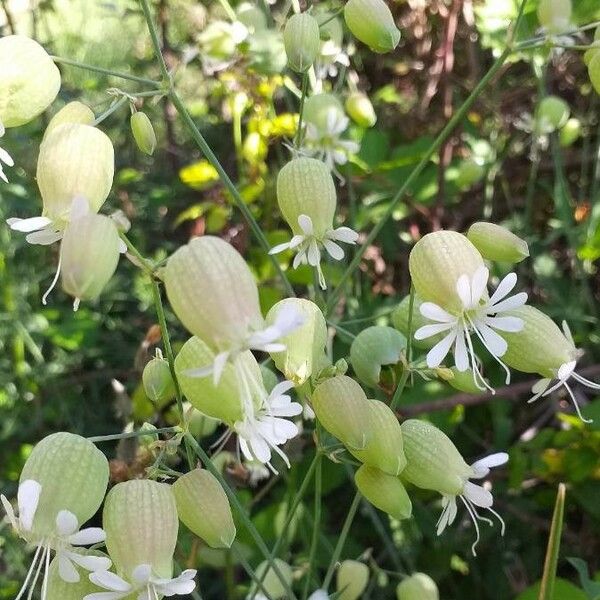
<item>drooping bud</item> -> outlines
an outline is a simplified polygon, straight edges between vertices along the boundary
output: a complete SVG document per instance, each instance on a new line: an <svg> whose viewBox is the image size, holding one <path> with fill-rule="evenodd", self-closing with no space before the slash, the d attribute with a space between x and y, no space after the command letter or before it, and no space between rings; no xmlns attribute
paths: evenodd
<svg viewBox="0 0 600 600"><path fill-rule="evenodd" d="M520 262L529 256L529 250L527 242L514 234L506 228L489 222L477 222L470 227L467 233L467 237L486 260L512 263L516 263Z"/></svg>
<svg viewBox="0 0 600 600"><path fill-rule="evenodd" d="M277 180L277 197L279 206L283 216L295 235L305 234L299 223L299 217L304 214L311 218L314 236L321 239L332 227L337 202L335 185L329 169L323 162L312 158L301 157L293 159L280 170Z"/></svg>
<svg viewBox="0 0 600 600"><path fill-rule="evenodd" d="M286 378L297 386L301 385L326 366L330 364L325 354L325 346L327 339L327 327L325 319L321 311L317 305L307 299L289 298L276 303L270 310L266 317L266 321L269 326L274 323L281 311L290 306L294 307L297 312L303 316L304 320L302 325L280 340L285 346L285 350L278 352L272 352L271 356L276 366Z"/></svg>
<svg viewBox="0 0 600 600"><path fill-rule="evenodd" d="M43 201L44 215L57 224L68 222L70 211L74 198L86 198L91 212L97 212L106 199L112 186L114 171L114 150L110 139L97 128L82 124L66 123L55 128L45 139L41 145L37 166L37 181Z"/></svg>
<svg viewBox="0 0 600 600"><path fill-rule="evenodd" d="M379 53L386 53L395 49L400 39L400 32L396 26L392 13L386 3L382 0L349 0L344 7L344 16L347 26L355 37L367 45L373 51Z"/></svg>
<svg viewBox="0 0 600 600"><path fill-rule="evenodd" d="M228 499L223 489L215 477L205 469L195 469L177 479L173 485L173 491L180 520L195 534L213 548L229 548L235 539L236 531Z"/></svg>
<svg viewBox="0 0 600 600"><path fill-rule="evenodd" d="M421 488L438 491L442 494L453 496L461 495L465 478L472 476L472 470L466 463L451 440L440 430L433 425L425 421L413 419L408 419L401 424L404 443L404 451L407 461L406 467L402 473L402 478Z"/></svg>
<svg viewBox="0 0 600 600"><path fill-rule="evenodd" d="M484 267L483 257L466 236L456 232L443 230L427 234L413 247L409 259L409 268L414 287L421 300L432 302L450 311L461 311L463 307L456 288L457 282L462 275L467 275L470 281L477 270Z"/></svg>
<svg viewBox="0 0 600 600"><path fill-rule="evenodd" d="M564 126L569 118L570 114L570 109L568 105L563 99L556 96L547 96L540 101L537 109L536 118L536 125L540 133L546 134L551 133Z"/></svg>
<svg viewBox="0 0 600 600"><path fill-rule="evenodd" d="M322 133L326 133L328 129L328 114L333 113L336 121L344 117L344 110L340 101L335 95L327 93L321 93L310 96L306 99L304 107L304 120L315 127L318 132Z"/></svg>
<svg viewBox="0 0 600 600"><path fill-rule="evenodd" d="M63 290L75 298L74 308L77 309L80 300L92 300L98 297L115 272L120 254L120 240L115 223L107 216L96 214L88 214L72 221L65 230L61 245L60 260L60 271Z"/></svg>
<svg viewBox="0 0 600 600"><path fill-rule="evenodd" d="M267 20L264 12L259 7L248 2L244 2L239 5L236 11L239 22L243 24L251 33L262 30L267 28Z"/></svg>
<svg viewBox="0 0 600 600"><path fill-rule="evenodd" d="M350 351L350 356L353 369L361 382L375 389L380 383L382 365L395 365L399 363L407 344L406 338L397 330L387 326L372 326L360 332L357 337L353 340Z"/></svg>
<svg viewBox="0 0 600 600"><path fill-rule="evenodd" d="M287 21L284 32L284 41L288 64L293 70L299 73L303 73L307 71L315 61L318 55L320 47L319 25L316 19L311 15L307 13L295 14Z"/></svg>
<svg viewBox="0 0 600 600"><path fill-rule="evenodd" d="M564 334L552 319L539 310L529 305L525 305L510 312L510 315L522 319L524 323L523 329L517 333L508 333L504 336L508 344L508 348L503 357L504 362L509 366L526 373L537 373L545 377L555 377L560 366L578 358L578 353L571 341L566 338Z"/></svg>
<svg viewBox="0 0 600 600"><path fill-rule="evenodd" d="M45 140L49 134L62 124L73 124L92 125L95 118L94 112L86 105L78 101L74 101L67 104L53 116L45 130L43 140Z"/></svg>
<svg viewBox="0 0 600 600"><path fill-rule="evenodd" d="M164 273L164 279L168 298L176 315L190 332L199 337L213 349L219 351L228 351L240 348L252 330L260 330L264 323L260 310L257 285L251 272L243 258L230 244L215 236L204 236L191 241L177 250L168 260Z"/></svg>
<svg viewBox="0 0 600 600"><path fill-rule="evenodd" d="M107 458L89 441L81 436L65 432L58 432L43 439L34 447L23 468L20 478L21 485L28 481L33 481L40 485L39 499L29 527L25 527L25 538L32 542L55 535L56 530L57 516L62 511L68 511L76 516L79 526L89 520L97 511L104 497L108 483L109 470ZM23 525L24 515L20 514L21 520Z"/></svg>
<svg viewBox="0 0 600 600"><path fill-rule="evenodd" d="M146 364L143 371L142 376L143 387L147 397L155 403L163 403L173 399L176 393L175 384L172 377L168 361L163 358L161 353L157 350L157 355Z"/></svg>
<svg viewBox="0 0 600 600"><path fill-rule="evenodd" d="M425 349L433 347L436 343L442 339L443 335L435 336L421 340L414 339L414 332L431 322L423 316L420 311L420 307L422 300L414 293L412 312L412 322L410 319L410 295L406 295L400 303L394 310L391 315L391 319L394 326L397 329L407 338L411 335L414 347ZM411 324L409 333L409 320Z"/></svg>
<svg viewBox="0 0 600 600"><path fill-rule="evenodd" d="M559 135L559 142L562 147L567 147L572 145L581 135L581 123L579 119L575 118L569 118L565 124L560 130Z"/></svg>
<svg viewBox="0 0 600 600"><path fill-rule="evenodd" d="M106 546L119 576L130 582L133 578L134 570L141 565L149 565L155 576L168 579L172 577L173 556L177 540L178 528L178 518L174 495L169 485L149 480L132 480L118 484L112 488L106 497L103 513L103 525L106 532Z"/></svg>
<svg viewBox="0 0 600 600"><path fill-rule="evenodd" d="M396 590L397 600L439 600L439 593L436 583L426 573L415 573L404 580L398 585Z"/></svg>
<svg viewBox="0 0 600 600"><path fill-rule="evenodd" d="M341 562L336 578L337 600L358 600L366 589L369 579L369 569L367 565L359 561L351 560L346 560Z"/></svg>
<svg viewBox="0 0 600 600"><path fill-rule="evenodd" d="M372 104L367 95L361 92L353 92L347 97L345 105L346 111L356 124L364 128L369 128L375 125L377 117Z"/></svg>
<svg viewBox="0 0 600 600"><path fill-rule="evenodd" d="M44 111L53 102L57 95L61 84L60 72L44 48L32 39L21 35L11 35L0 38L0 123L7 128L20 126L32 120Z"/></svg>
<svg viewBox="0 0 600 600"><path fill-rule="evenodd" d="M370 467L366 465L362 465L355 473L355 482L358 489L363 496L374 506L398 520L409 518L412 513L412 505L409 497L401 481L398 477L388 474L376 468Z"/></svg>
<svg viewBox="0 0 600 600"><path fill-rule="evenodd" d="M546 29L548 33L555 34L566 33L572 26L571 20L572 10L571 0L540 0L537 10L537 14L540 25Z"/></svg>
<svg viewBox="0 0 600 600"><path fill-rule="evenodd" d="M262 587L269 597L275 600L279 600L285 598L287 594L285 587L273 568L267 561L263 561L255 570L257 579L262 581ZM274 558L273 560L279 572L290 588L293 580L293 574L292 569L289 564L278 558ZM260 590L254 582L250 591L249 598L257 593L257 589Z"/></svg>
<svg viewBox="0 0 600 600"><path fill-rule="evenodd" d="M139 149L147 155L152 155L156 149L157 141L155 131L149 118L144 112L137 111L132 114L130 120L130 124L133 136Z"/></svg>

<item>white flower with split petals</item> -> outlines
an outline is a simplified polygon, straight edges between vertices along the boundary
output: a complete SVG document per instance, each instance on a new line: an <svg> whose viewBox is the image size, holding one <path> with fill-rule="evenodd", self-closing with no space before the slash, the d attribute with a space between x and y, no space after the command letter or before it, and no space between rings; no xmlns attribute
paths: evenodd
<svg viewBox="0 0 600 600"><path fill-rule="evenodd" d="M137 600L155 600L163 596L185 595L190 593L194 590L196 585L194 580L197 571L193 569L188 569L182 572L178 577L167 579L153 575L151 566L147 564L141 564L134 568L131 575L131 581L127 581L121 577L107 570L92 573L89 578L91 582L107 591L94 593L86 595L82 600L119 600L135 593Z"/></svg>
<svg viewBox="0 0 600 600"><path fill-rule="evenodd" d="M302 405L291 401L291 397L285 393L293 387L293 382L285 381L275 386L260 409L246 414L244 420L235 424L234 429L238 435L240 448L244 457L250 461L256 460L268 466L272 471L276 472L270 463L273 450L281 457L289 468L289 460L279 446L298 435L299 431L298 426L284 417L293 417L302 414Z"/></svg>
<svg viewBox="0 0 600 600"><path fill-rule="evenodd" d="M474 334L493 357L506 371L506 383L510 383L510 372L500 359L507 351L507 342L498 332L520 332L524 325L522 319L502 314L524 305L527 300L527 294L523 292L508 296L515 286L517 281L516 274L511 273L504 277L491 297L487 300L487 287L489 272L487 268L481 267L474 274L470 281L467 275L462 275L456 283L456 291L463 309L457 314L452 314L433 302L424 302L420 307L421 314L435 323L420 327L415 333L415 340L422 340L444 333L442 340L435 344L427 356L427 364L431 369L439 366L453 347L455 367L462 372L472 368L475 385L481 389L490 388L479 371L478 361L474 351L471 336Z"/></svg>
<svg viewBox="0 0 600 600"><path fill-rule="evenodd" d="M490 491L481 486L472 483L468 479L481 479L487 476L492 468L505 464L508 460L508 453L496 453L477 461L470 466L471 472L468 477L464 477L464 484L461 492L458 496L464 504L475 527L476 533L476 539L472 546L472 554L476 556L475 550L480 538L478 521L483 521L492 526L492 521L478 514L477 507L485 509L492 513L501 522L501 534L504 535L505 525L499 514L492 508L493 502L493 497ZM456 499L456 495L443 494L442 503L443 510L437 523L437 534L440 535L446 528L454 522L458 511Z"/></svg>
<svg viewBox="0 0 600 600"><path fill-rule="evenodd" d="M358 239L358 233L345 226L327 230L321 238L315 235L312 219L307 215L303 214L298 217L298 224L303 234L294 235L290 242L279 244L271 249L270 254L275 254L289 249L297 251L292 267L296 268L302 264L308 264L317 269L321 288L326 289L326 282L320 266L321 260L321 253L320 246L323 246L331 258L338 261L344 259L344 249L336 242L342 242L354 245Z"/></svg>

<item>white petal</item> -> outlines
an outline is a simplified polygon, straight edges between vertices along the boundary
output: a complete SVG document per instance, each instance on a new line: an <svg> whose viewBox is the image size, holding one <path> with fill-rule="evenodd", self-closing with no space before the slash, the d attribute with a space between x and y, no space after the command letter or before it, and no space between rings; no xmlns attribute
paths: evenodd
<svg viewBox="0 0 600 600"><path fill-rule="evenodd" d="M124 241L120 239L119 242L119 253L122 254L126 254L128 250L127 245Z"/></svg>
<svg viewBox="0 0 600 600"><path fill-rule="evenodd" d="M294 258L292 265L294 269L298 268L301 264L306 264L307 261L306 252L305 250L300 250L296 255Z"/></svg>
<svg viewBox="0 0 600 600"><path fill-rule="evenodd" d="M485 346L491 354L497 357L500 357L504 355L508 347L507 342L502 337L489 327L482 322L476 322L475 326L481 335Z"/></svg>
<svg viewBox="0 0 600 600"><path fill-rule="evenodd" d="M9 521L11 524L14 530L18 530L18 525L17 520L15 516L14 510L12 506L8 500L4 495L0 495L0 500L3 506Z"/></svg>
<svg viewBox="0 0 600 600"><path fill-rule="evenodd" d="M471 308L471 288L468 276L466 274L462 274L458 279L456 283L456 291L461 301L462 306L466 309Z"/></svg>
<svg viewBox="0 0 600 600"><path fill-rule="evenodd" d="M14 166L14 162L12 158L8 152L4 149L0 147L0 161L4 162L7 165L11 167Z"/></svg>
<svg viewBox="0 0 600 600"><path fill-rule="evenodd" d="M68 583L76 583L80 581L80 576L70 559L65 553L62 552L58 554L58 565L59 575L62 580Z"/></svg>
<svg viewBox="0 0 600 600"><path fill-rule="evenodd" d="M215 357L213 365L213 385L216 386L218 385L229 358L230 352L226 351L220 353Z"/></svg>
<svg viewBox="0 0 600 600"><path fill-rule="evenodd" d="M194 579L196 575L196 570L190 569L184 571L177 577L166 582L161 582L157 584L158 591L167 596L190 594L195 589L196 585Z"/></svg>
<svg viewBox="0 0 600 600"><path fill-rule="evenodd" d="M7 219L7 223L12 230L28 233L42 229L46 227L52 223L51 219L43 216L39 216L26 219L13 218Z"/></svg>
<svg viewBox="0 0 600 600"><path fill-rule="evenodd" d="M197 368L187 369L183 371L183 375L194 378L201 378L206 377L212 374L214 370L214 363L206 366Z"/></svg>
<svg viewBox="0 0 600 600"><path fill-rule="evenodd" d="M552 380L548 378L544 378L537 381L532 387L531 391L538 396L542 394L548 387Z"/></svg>
<svg viewBox="0 0 600 600"><path fill-rule="evenodd" d="M454 329L431 349L427 355L427 364L429 368L434 368L440 365L448 353L457 335L457 331Z"/></svg>
<svg viewBox="0 0 600 600"><path fill-rule="evenodd" d="M55 231L51 229L44 229L30 233L26 236L26 240L29 244L36 245L50 245L62 239L63 235L63 231Z"/></svg>
<svg viewBox="0 0 600 600"><path fill-rule="evenodd" d="M316 267L320 262L321 258L320 251L317 244L316 240L312 239L309 245L307 254L308 262L311 266Z"/></svg>
<svg viewBox="0 0 600 600"><path fill-rule="evenodd" d="M292 304L285 304L277 313L273 326L275 330L275 339L285 336L304 324L305 318L301 312Z"/></svg>
<svg viewBox="0 0 600 600"><path fill-rule="evenodd" d="M58 512L56 519L56 528L57 532L61 537L65 537L70 536L76 532L77 532L79 525L77 518L73 513L67 510L62 510Z"/></svg>
<svg viewBox="0 0 600 600"><path fill-rule="evenodd" d="M330 239L347 243L351 244L355 244L358 239L359 235L357 232L348 227L342 226L328 232L327 237Z"/></svg>
<svg viewBox="0 0 600 600"><path fill-rule="evenodd" d="M124 598L125 594L117 592L97 592L84 596L83 600L119 600Z"/></svg>
<svg viewBox="0 0 600 600"><path fill-rule="evenodd" d="M296 402L289 402L285 404L276 402L271 405L271 415L279 417L291 417L296 416L302 413L303 409L302 405Z"/></svg>
<svg viewBox="0 0 600 600"><path fill-rule="evenodd" d="M19 520L21 528L25 531L30 531L32 527L35 515L38 505L42 489L41 484L34 480L24 480L19 486L17 496L17 500L19 511Z"/></svg>
<svg viewBox="0 0 600 600"><path fill-rule="evenodd" d="M491 493L482 487L468 481L464 484L463 495L475 505L484 508L490 508L493 504L493 497Z"/></svg>
<svg viewBox="0 0 600 600"><path fill-rule="evenodd" d="M325 590L319 589L314 592L309 596L308 600L329 600L329 596Z"/></svg>
<svg viewBox="0 0 600 600"><path fill-rule="evenodd" d="M69 552L68 555L71 560L85 569L92 572L103 571L107 571L110 567L112 563L108 557L88 555L89 554L80 554L73 552Z"/></svg>
<svg viewBox="0 0 600 600"><path fill-rule="evenodd" d="M76 196L73 200L70 208L69 219L71 222L87 215L90 213L90 209L88 200L81 196Z"/></svg>
<svg viewBox="0 0 600 600"><path fill-rule="evenodd" d="M298 224L306 237L313 236L313 226L312 219L308 215L302 214L298 216Z"/></svg>
<svg viewBox="0 0 600 600"><path fill-rule="evenodd" d="M414 339L419 340L423 340L448 330L454 327L454 323L436 323L438 324L426 325L421 327L416 331L414 335Z"/></svg>
<svg viewBox="0 0 600 600"><path fill-rule="evenodd" d="M449 521L450 510L447 504L443 510L440 518L438 523L436 532L438 536L441 535L447 526Z"/></svg>
<svg viewBox="0 0 600 600"><path fill-rule="evenodd" d="M331 257L335 260L342 260L344 257L344 250L336 243L328 239L324 239L323 244L325 248Z"/></svg>
<svg viewBox="0 0 600 600"><path fill-rule="evenodd" d="M455 365L459 372L465 372L469 367L469 361L464 331L463 333L462 329L456 338L454 351Z"/></svg>
<svg viewBox="0 0 600 600"><path fill-rule="evenodd" d="M282 243L275 246L270 249L269 254L272 255L282 252L282 251L290 249L291 245L291 242L285 242L287 243Z"/></svg>
<svg viewBox="0 0 600 600"><path fill-rule="evenodd" d="M114 573L107 571L97 571L99 572L94 572L89 575L89 580L96 585L101 588L117 592L129 592L132 588L131 584L126 581Z"/></svg>
<svg viewBox="0 0 600 600"><path fill-rule="evenodd" d="M458 318L452 315L436 304L431 302L425 302L420 305L420 312L422 316L431 320L444 323L455 323Z"/></svg>
<svg viewBox="0 0 600 600"><path fill-rule="evenodd" d="M294 249L301 245L304 241L305 241L306 237L302 235L294 235L289 243L289 245L290 249Z"/></svg>
<svg viewBox="0 0 600 600"><path fill-rule="evenodd" d="M456 517L457 513L457 508L456 497L455 499L454 497L450 499L449 504L449 508L448 525L452 525Z"/></svg>
<svg viewBox="0 0 600 600"><path fill-rule="evenodd" d="M285 380L278 383L274 387L269 395L268 401L271 402L276 399L283 394L294 387L294 383L290 381Z"/></svg>
<svg viewBox="0 0 600 600"><path fill-rule="evenodd" d="M572 361L562 364L559 368L557 374L558 378L562 381L566 380L571 376L573 372L576 367L576 361Z"/></svg>
<svg viewBox="0 0 600 600"><path fill-rule="evenodd" d="M81 530L69 536L68 541L71 545L77 546L86 545L91 545L103 542L106 538L106 533L102 528L90 527Z"/></svg>
<svg viewBox="0 0 600 600"><path fill-rule="evenodd" d="M515 286L517 282L517 275L514 273L508 273L501 281L489 300L489 305L492 305L497 302L506 297L512 290Z"/></svg>
<svg viewBox="0 0 600 600"><path fill-rule="evenodd" d="M508 462L509 458L508 453L500 452L485 457L477 461L471 465L472 468L475 472L477 477L483 477L488 474L490 469L504 464Z"/></svg>
<svg viewBox="0 0 600 600"><path fill-rule="evenodd" d="M132 579L135 583L140 584L146 584L150 581L152 574L152 570L151 565L147 564L140 564L135 567L132 572Z"/></svg>
<svg viewBox="0 0 600 600"><path fill-rule="evenodd" d="M264 463L268 463L271 458L271 451L266 441L261 437L256 435L251 438L248 441L251 451L252 456L256 458L259 462Z"/></svg>
<svg viewBox="0 0 600 600"><path fill-rule="evenodd" d="M244 457L249 461L253 461L254 457L251 451L245 438L241 437L241 435L240 434L239 439L240 449Z"/></svg>
<svg viewBox="0 0 600 600"><path fill-rule="evenodd" d="M477 306L482 297L484 292L486 289L489 276L489 270L485 267L479 267L474 274L472 279L471 294L471 306Z"/></svg>
<svg viewBox="0 0 600 600"><path fill-rule="evenodd" d="M501 331L510 332L517 332L522 331L524 325L524 321L517 317L513 317L508 316L504 317L485 317L485 323L490 326Z"/></svg>
<svg viewBox="0 0 600 600"><path fill-rule="evenodd" d="M491 313L497 313L509 311L524 305L527 301L528 296L526 292L521 292L502 301L492 306L488 307L486 312Z"/></svg>

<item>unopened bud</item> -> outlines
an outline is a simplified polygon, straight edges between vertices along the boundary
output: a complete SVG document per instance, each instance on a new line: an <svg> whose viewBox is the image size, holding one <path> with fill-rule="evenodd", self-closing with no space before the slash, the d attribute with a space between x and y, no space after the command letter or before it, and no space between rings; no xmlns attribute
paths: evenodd
<svg viewBox="0 0 600 600"><path fill-rule="evenodd" d="M144 368L142 375L143 386L147 397L155 403L164 403L174 398L176 393L175 384L172 377L168 361L161 357L163 355L158 355L149 361Z"/></svg>
<svg viewBox="0 0 600 600"><path fill-rule="evenodd" d="M466 236L456 232L443 230L427 234L413 247L409 259L409 268L413 284L417 293L422 301L430 301L447 310L462 311L462 304L456 289L456 284L461 275L467 275L470 280L478 269L484 266L483 258L479 252Z"/></svg>
<svg viewBox="0 0 600 600"><path fill-rule="evenodd" d="M86 105L78 101L74 101L67 104L53 116L45 130L43 139L45 140L47 136L59 126L65 124L71 123L72 124L92 125L95 118L93 111Z"/></svg>
<svg viewBox="0 0 600 600"><path fill-rule="evenodd" d="M258 7L248 2L244 2L239 5L236 11L239 22L243 24L251 33L262 30L267 28L267 20L264 12Z"/></svg>
<svg viewBox="0 0 600 600"><path fill-rule="evenodd" d="M287 593L286 588L273 568L267 561L263 561L256 569L256 578L262 581L262 588L272 600L279 600L287 597ZM280 574L289 587L292 585L293 575L292 569L289 564L278 558L274 558L273 560ZM251 588L249 597L255 596L257 590L257 586L255 582Z"/></svg>
<svg viewBox="0 0 600 600"><path fill-rule="evenodd" d="M581 135L581 123L579 119L575 118L570 118L560 130L559 135L559 142L562 147L567 147L572 145Z"/></svg>
<svg viewBox="0 0 600 600"><path fill-rule="evenodd" d="M341 563L336 575L337 600L358 600L367 587L369 579L369 569L367 565L359 561L351 560L346 560Z"/></svg>
<svg viewBox="0 0 600 600"><path fill-rule="evenodd" d="M376 468L370 467L366 465L362 465L355 473L355 482L358 489L363 496L374 506L398 520L409 518L412 513L412 505L409 497L401 481L398 477L388 474Z"/></svg>
<svg viewBox="0 0 600 600"><path fill-rule="evenodd" d="M345 107L348 114L354 121L355 123L364 128L369 128L376 124L377 117L372 104L370 100L366 94L359 92L352 92L346 100Z"/></svg>
<svg viewBox="0 0 600 600"><path fill-rule="evenodd" d="M454 388L460 391L473 394L481 394L481 389L476 385L472 369L468 369L464 371L459 371L456 367L446 368L438 367L436 370L436 374Z"/></svg>
<svg viewBox="0 0 600 600"><path fill-rule="evenodd" d="M314 17L307 13L295 14L287 21L284 32L284 43L289 66L295 71L299 73L304 73L312 66L318 55L320 47L319 26L317 21Z"/></svg>
<svg viewBox="0 0 600 600"><path fill-rule="evenodd" d="M465 190L471 187L472 185L481 180L485 173L485 167L476 160L472 158L468 158L461 161L457 169L458 172L455 181L457 187L461 190Z"/></svg>
<svg viewBox="0 0 600 600"><path fill-rule="evenodd" d="M537 10L538 19L540 24L551 34L557 34L564 33L572 27L571 21L572 9L571 0L540 0Z"/></svg>
<svg viewBox="0 0 600 600"><path fill-rule="evenodd" d="M22 35L11 35L0 38L0 123L7 128L19 126L31 121L45 110L53 102L57 95L61 84L60 72L44 48L34 40Z"/></svg>
<svg viewBox="0 0 600 600"><path fill-rule="evenodd" d="M347 26L355 37L364 43L377 53L387 53L396 48L400 39L400 32L396 26L392 13L386 3L382 0L349 0L346 4L344 10L344 16Z"/></svg>
<svg viewBox="0 0 600 600"><path fill-rule="evenodd" d="M538 106L536 115L537 125L539 132L544 134L551 133L564 126L570 115L570 109L568 105L563 99L556 96L547 96L541 100Z"/></svg>
<svg viewBox="0 0 600 600"><path fill-rule="evenodd" d="M172 487L176 502L179 518L192 532L213 548L229 548L235 539L236 530L227 496L216 478L210 473L203 469L195 469L176 479Z"/></svg>
<svg viewBox="0 0 600 600"><path fill-rule="evenodd" d="M529 256L529 250L527 242L516 235L506 228L489 222L477 222L470 227L467 233L467 237L486 260L511 263L516 263L520 262Z"/></svg>
<svg viewBox="0 0 600 600"><path fill-rule="evenodd" d="M132 115L130 119L131 130L137 145L141 151L148 155L152 155L156 149L157 141L155 132L149 117L143 112L136 111Z"/></svg>
<svg viewBox="0 0 600 600"><path fill-rule="evenodd" d="M403 352L407 344L406 338L397 330L387 326L372 326L360 332L357 337L353 340L350 351L350 357L353 369L362 383L374 388L378 387L380 381L382 365L395 365L399 363Z"/></svg>
<svg viewBox="0 0 600 600"><path fill-rule="evenodd" d="M398 585L396 590L397 600L439 600L439 593L436 583L427 574L421 573L415 573L404 580Z"/></svg>

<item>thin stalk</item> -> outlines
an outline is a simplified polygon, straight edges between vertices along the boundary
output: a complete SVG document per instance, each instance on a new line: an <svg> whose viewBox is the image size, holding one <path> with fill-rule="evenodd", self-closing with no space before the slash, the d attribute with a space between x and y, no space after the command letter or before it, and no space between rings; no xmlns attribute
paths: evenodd
<svg viewBox="0 0 600 600"><path fill-rule="evenodd" d="M396 410L405 387L411 372L410 365L412 350L412 331L413 323L414 301L415 293L414 286L411 284L409 300L409 308L407 334L407 340L406 363L401 378L395 391L390 404L390 408L394 411Z"/></svg>
<svg viewBox="0 0 600 600"><path fill-rule="evenodd" d="M150 34L153 47L156 58L158 61L161 72L164 82L171 86L171 78L162 52L157 29L152 16L148 0L140 0L140 1L147 25Z"/></svg>
<svg viewBox="0 0 600 600"><path fill-rule="evenodd" d="M274 560L273 555L269 550L254 524L247 514L242 504L219 470L215 467L208 455L189 432L185 432L185 437L189 442L192 449L200 459L208 471L219 481L241 521L248 531L260 552L268 562L269 566L280 581L286 592L286 598L297 600L296 596Z"/></svg>
<svg viewBox="0 0 600 600"><path fill-rule="evenodd" d="M410 375L410 369L407 365L403 371L400 380L390 403L390 407L392 411L396 411L400 401L400 399Z"/></svg>
<svg viewBox="0 0 600 600"><path fill-rule="evenodd" d="M231 552L240 563L246 572L257 585L257 591L260 590L263 595L269 600L273 600L272 599L262 582L265 576L259 577L257 573L252 568L246 559L243 553L235 541L230 548ZM263 575L266 575L267 571L266 569Z"/></svg>
<svg viewBox="0 0 600 600"><path fill-rule="evenodd" d="M348 512L339 538L333 553L329 567L322 585L323 589L328 590L328 589L333 577L337 563L341 555L345 542L350 530L353 521L363 496L357 491Z"/></svg>
<svg viewBox="0 0 600 600"><path fill-rule="evenodd" d="M149 436L162 433L176 433L181 432L181 427L166 427L152 430L140 430L132 432L99 436L88 437L87 439L93 443L96 443L110 441L125 439L149 435Z"/></svg>
<svg viewBox="0 0 600 600"><path fill-rule="evenodd" d="M322 455L317 451L317 460L315 476L314 505L314 519L312 537L309 555L308 570L307 570L302 599L307 600L311 582L313 567L315 560L318 547L321 522L322 485Z"/></svg>
<svg viewBox="0 0 600 600"><path fill-rule="evenodd" d="M219 0L219 2L229 18L234 22L238 19L235 12L228 0Z"/></svg>
<svg viewBox="0 0 600 600"><path fill-rule="evenodd" d="M558 486L558 491L552 521L550 533L545 560L538 600L551 600L554 596L554 589L558 559L564 515L564 510L566 487L561 482Z"/></svg>
<svg viewBox="0 0 600 600"><path fill-rule="evenodd" d="M153 278L154 274L154 270L151 264L139 251L135 246L123 232L119 232L120 237L126 245L129 253L135 258L138 264L136 265L140 268L148 275Z"/></svg>
<svg viewBox="0 0 600 600"><path fill-rule="evenodd" d="M161 82L124 73L96 66L57 56L50 56L55 63L62 64L74 67L111 76L122 79L136 82L158 88L162 86Z"/></svg>
<svg viewBox="0 0 600 600"><path fill-rule="evenodd" d="M294 142L294 146L296 149L299 148L302 138L303 115L305 102L308 86L308 72L304 72L302 79L302 84L300 102L299 109L299 113L298 126Z"/></svg>

